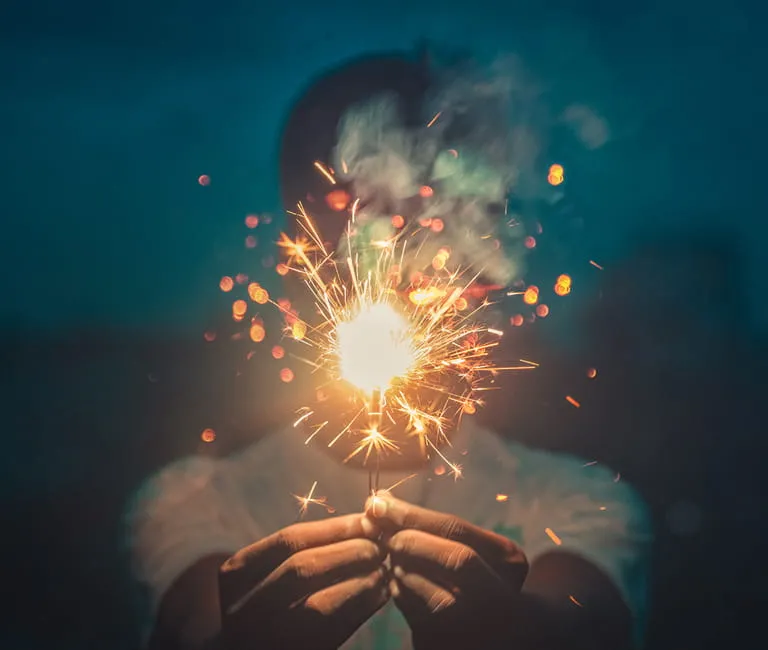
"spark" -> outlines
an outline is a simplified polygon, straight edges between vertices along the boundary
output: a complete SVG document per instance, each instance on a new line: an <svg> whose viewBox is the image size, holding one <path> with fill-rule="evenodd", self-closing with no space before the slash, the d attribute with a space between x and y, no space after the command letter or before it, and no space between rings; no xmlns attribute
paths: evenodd
<svg viewBox="0 0 768 650"><path fill-rule="evenodd" d="M524 359L520 359L521 362L524 363L529 364L534 367L539 367L540 364L536 362Z"/></svg>
<svg viewBox="0 0 768 650"><path fill-rule="evenodd" d="M602 266L593 260L589 260L589 263L593 266L600 270L604 270L603 266Z"/></svg>
<svg viewBox="0 0 768 650"><path fill-rule="evenodd" d="M573 595L569 595L569 600L573 603L579 607L583 607L583 606Z"/></svg>
<svg viewBox="0 0 768 650"><path fill-rule="evenodd" d="M331 184L335 185L336 181L331 172L319 161L315 161L314 164L315 168L328 179Z"/></svg>
<svg viewBox="0 0 768 650"><path fill-rule="evenodd" d="M580 403L574 398L569 395L564 398L572 405L577 408L580 408Z"/></svg>
<svg viewBox="0 0 768 650"><path fill-rule="evenodd" d="M296 214L299 232L293 240L283 233L279 241L289 271L299 276L313 299L317 321L298 320L295 311L291 314L301 326L300 342L312 353L308 357L295 357L311 366L323 387L324 401L302 408L294 425L310 430L307 443L322 430L330 430L329 448L345 437L352 443L345 462L359 456L372 473L368 460L376 460L377 490L379 458L391 453L401 454L408 439L416 439L423 458L438 457L458 480L463 468L447 459L439 447L449 444L448 435L465 413L472 413L483 404L477 396L501 370L532 369L533 365L498 367L488 357L504 332L484 326L477 318L489 303L485 298L471 307L465 297L480 275L469 276L463 268L442 268L431 276L418 272L418 283L402 287L401 269L418 255L420 245L411 250L414 234L404 229L388 239L363 242L348 223L344 256L328 250L304 206L300 203ZM291 311L278 303L278 308L287 313Z"/></svg>
<svg viewBox="0 0 768 650"><path fill-rule="evenodd" d="M562 543L562 541L556 533L549 527L545 528L545 532L554 544L560 546Z"/></svg>
<svg viewBox="0 0 768 650"><path fill-rule="evenodd" d="M399 480L391 486L380 491L391 493L395 489L410 480L416 477L418 474L414 473L407 476Z"/></svg>
<svg viewBox="0 0 768 650"><path fill-rule="evenodd" d="M440 117L441 116L441 112L437 112L429 122L426 127L429 128L433 126Z"/></svg>
<svg viewBox="0 0 768 650"><path fill-rule="evenodd" d="M306 513L310 505L317 505L325 508L328 513L332 513L336 510L326 503L327 499L326 497L319 496L315 497L314 494L318 482L315 480L310 490L306 496L292 495L300 504L299 514L297 519L301 519Z"/></svg>

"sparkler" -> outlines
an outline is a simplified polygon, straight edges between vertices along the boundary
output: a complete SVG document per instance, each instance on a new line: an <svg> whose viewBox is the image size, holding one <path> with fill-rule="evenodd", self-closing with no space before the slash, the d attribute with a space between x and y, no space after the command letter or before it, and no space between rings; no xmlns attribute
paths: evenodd
<svg viewBox="0 0 768 650"><path fill-rule="evenodd" d="M329 437L326 445L350 444L345 463L356 459L369 469L369 490L378 491L380 459L390 453L407 453L409 445L417 448L422 457L439 456L458 479L462 468L448 460L440 450L464 412L473 412L482 403L479 395L499 371L511 369L494 366L488 355L503 333L478 323L478 313L489 304L485 298L472 308L464 297L477 275L466 281L462 270L448 270L445 257L430 278L418 273L418 281L403 283L402 271L415 260L414 238L405 231L384 240L362 244L353 219L347 226L347 252L339 258L326 248L309 214L299 203L297 217L300 232L294 240L283 234L279 243L286 255L288 269L299 276L313 297L319 322L305 324L300 342L312 353L303 358L318 376L316 401L301 408L294 427L302 426L308 433L307 444L322 432ZM515 369L528 369L535 366L523 365Z"/></svg>

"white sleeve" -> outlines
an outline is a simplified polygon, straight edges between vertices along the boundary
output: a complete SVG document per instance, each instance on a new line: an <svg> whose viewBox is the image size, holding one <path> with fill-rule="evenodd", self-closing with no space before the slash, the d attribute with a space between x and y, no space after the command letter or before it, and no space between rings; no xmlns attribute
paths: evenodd
<svg viewBox="0 0 768 650"><path fill-rule="evenodd" d="M520 505L524 511L525 531L525 550L531 562L541 554L559 547L581 555L605 572L619 588L635 619L635 629L640 635L646 623L652 528L648 507L632 486L604 465L588 464L571 456L533 452L528 460L520 485Z"/></svg>
<svg viewBox="0 0 768 650"><path fill-rule="evenodd" d="M247 510L235 483L228 478L227 460L192 457L171 464L149 479L136 494L127 511L127 536L134 575L149 597L148 608L154 620L162 596L178 577L198 560L211 554L224 553L230 554L259 538L252 515Z"/></svg>

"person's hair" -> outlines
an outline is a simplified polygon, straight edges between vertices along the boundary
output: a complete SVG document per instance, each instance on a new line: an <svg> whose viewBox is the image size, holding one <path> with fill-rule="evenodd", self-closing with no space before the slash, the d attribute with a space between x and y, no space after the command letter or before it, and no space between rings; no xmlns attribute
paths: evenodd
<svg viewBox="0 0 768 650"><path fill-rule="evenodd" d="M429 81L426 64L409 55L393 53L362 57L325 72L313 81L302 91L289 114L283 129L280 145L280 185L283 207L288 212L295 211L298 202L302 201L318 223L325 240L337 242L345 226L346 220L328 205L326 198L331 191L345 189L341 184L333 186L315 166L315 161L325 165L331 162L333 150L337 142L339 124L349 108L379 96L390 95L397 101L401 119L405 125L416 124L423 120L421 109ZM296 228L289 217L289 234Z"/></svg>

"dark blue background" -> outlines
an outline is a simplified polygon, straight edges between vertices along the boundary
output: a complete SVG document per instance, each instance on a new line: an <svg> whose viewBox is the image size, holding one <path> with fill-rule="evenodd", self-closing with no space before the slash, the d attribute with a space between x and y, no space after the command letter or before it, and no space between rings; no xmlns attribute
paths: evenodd
<svg viewBox="0 0 768 650"><path fill-rule="evenodd" d="M766 54L761 29L766 10L743 3L670 2L629 5L607 2L496 3L492 2L289 3L283 11L248 2L28 2L0 9L1 144L0 149L0 320L5 432L0 474L12 526L3 528L10 620L0 634L2 647L135 647L134 610L126 589L119 520L123 501L145 473L179 454L197 450L200 429L214 425L221 435L209 453L222 453L270 428L280 409L265 414L254 394L289 404L290 396L275 383L277 368L264 358L238 381L244 349L220 341L204 346L200 333L209 326L224 332L228 305L216 287L220 275L246 271L257 280L279 224L276 161L278 131L294 96L312 75L347 58L376 50L409 49L422 37L466 46L482 53L517 51L562 101L586 103L607 118L614 136L605 148L566 155L567 191L584 223L577 236L551 222L570 247L570 260L599 260L607 269L599 278L590 267L568 269L588 287L540 327L516 335L517 347L543 361L541 372L515 383L504 404L491 403L485 417L519 438L608 461L637 483L652 504L659 532L651 647L718 647L746 633L765 596L756 564L765 526L759 519L765 427L760 409L766 368L765 242L768 237L763 171ZM245 213L274 212L275 228L259 227L257 251L243 250ZM581 392L583 409L570 409L561 396ZM584 382L587 366L599 368L598 382ZM548 250L543 236L538 254L545 269ZM211 175L209 188L196 184L199 174Z"/></svg>

